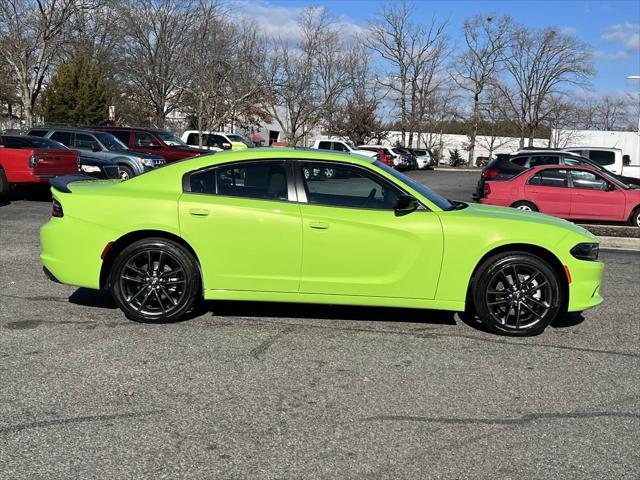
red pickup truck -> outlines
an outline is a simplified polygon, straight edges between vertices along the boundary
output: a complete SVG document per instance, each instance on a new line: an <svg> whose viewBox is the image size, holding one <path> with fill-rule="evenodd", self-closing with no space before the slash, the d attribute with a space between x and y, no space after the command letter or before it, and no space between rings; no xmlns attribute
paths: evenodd
<svg viewBox="0 0 640 480"><path fill-rule="evenodd" d="M7 194L12 184L38 183L48 183L49 179L57 176L78 173L79 163L78 153L65 147L57 142L48 139L35 137L7 135L1 135L0 140L0 196Z"/></svg>

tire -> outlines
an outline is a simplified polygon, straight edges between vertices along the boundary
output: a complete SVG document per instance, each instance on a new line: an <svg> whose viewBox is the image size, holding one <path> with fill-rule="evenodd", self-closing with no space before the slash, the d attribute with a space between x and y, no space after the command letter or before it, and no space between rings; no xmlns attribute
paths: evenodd
<svg viewBox="0 0 640 480"><path fill-rule="evenodd" d="M484 261L478 269L471 286L473 306L480 320L487 328L496 333L513 336L527 336L539 334L559 316L565 304L564 292L557 274L549 264L539 257L525 252L505 252L494 256Z"/></svg>
<svg viewBox="0 0 640 480"><path fill-rule="evenodd" d="M201 282L198 266L195 259L182 245L164 238L150 238L138 241L124 248L115 260L109 276L109 288L115 302L130 320L146 323L168 323L177 321L193 308L201 293Z"/></svg>
<svg viewBox="0 0 640 480"><path fill-rule="evenodd" d="M9 183L6 177L4 170L0 167L0 196L5 196L8 194L9 190Z"/></svg>
<svg viewBox="0 0 640 480"><path fill-rule="evenodd" d="M640 206L639 206L635 208L630 216L628 221L629 225L637 227L640 227Z"/></svg>
<svg viewBox="0 0 640 480"><path fill-rule="evenodd" d="M121 180L126 180L135 176L135 174L132 169L131 167L125 165L119 164L118 167L120 175Z"/></svg>
<svg viewBox="0 0 640 480"><path fill-rule="evenodd" d="M520 209L518 210L537 212L539 211L537 207L532 203L525 201L518 201L511 205L512 208Z"/></svg>

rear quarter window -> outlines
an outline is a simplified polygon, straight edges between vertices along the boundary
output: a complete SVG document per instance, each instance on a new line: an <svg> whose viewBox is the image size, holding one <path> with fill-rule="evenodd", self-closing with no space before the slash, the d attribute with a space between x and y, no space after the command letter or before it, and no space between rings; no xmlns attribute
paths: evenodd
<svg viewBox="0 0 640 480"><path fill-rule="evenodd" d="M589 158L599 164L604 166L609 165L613 165L615 162L615 153L611 151L589 150L588 153Z"/></svg>

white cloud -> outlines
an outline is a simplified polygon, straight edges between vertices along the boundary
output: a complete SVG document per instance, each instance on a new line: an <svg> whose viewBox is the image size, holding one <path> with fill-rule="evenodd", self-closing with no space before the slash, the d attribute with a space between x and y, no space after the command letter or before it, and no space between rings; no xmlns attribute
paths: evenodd
<svg viewBox="0 0 640 480"><path fill-rule="evenodd" d="M616 44L624 50L630 52L640 52L640 24L638 24L626 21L625 23L611 25L607 27L605 32L601 37L604 42L611 44Z"/></svg>
<svg viewBox="0 0 640 480"><path fill-rule="evenodd" d="M625 51L607 52L596 50L593 57L599 60L610 61L616 61L628 58L629 57L629 53Z"/></svg>

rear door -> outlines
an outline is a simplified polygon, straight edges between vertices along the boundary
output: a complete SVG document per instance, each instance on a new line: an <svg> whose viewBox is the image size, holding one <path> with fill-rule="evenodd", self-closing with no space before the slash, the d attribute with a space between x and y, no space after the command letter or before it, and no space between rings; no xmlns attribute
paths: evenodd
<svg viewBox="0 0 640 480"><path fill-rule="evenodd" d="M392 183L361 166L329 162L301 161L296 165L302 221L303 248L300 293L335 295L434 299L441 264L443 249L443 236L439 217L433 212L423 210L400 216L394 215L395 200L402 191ZM305 176L304 171L333 172L330 177L325 174Z"/></svg>
<svg viewBox="0 0 640 480"><path fill-rule="evenodd" d="M618 187L609 182L598 174L591 171L572 169L570 172L572 187L572 218L590 220L599 220L620 221L625 220L624 216L625 210L625 195Z"/></svg>
<svg viewBox="0 0 640 480"><path fill-rule="evenodd" d="M255 291L266 292L298 292L302 254L302 234L300 208L296 201L289 167L285 161L265 161L238 162L193 172L184 182L184 192L179 201L179 214L181 235L192 245L198 256L202 268L205 288L211 290Z"/></svg>
<svg viewBox="0 0 640 480"><path fill-rule="evenodd" d="M524 188L525 198L535 204L538 208L540 212L564 218L571 218L572 214L571 209L571 190L569 186L567 170L558 168L551 168L542 170L530 177L525 184Z"/></svg>

